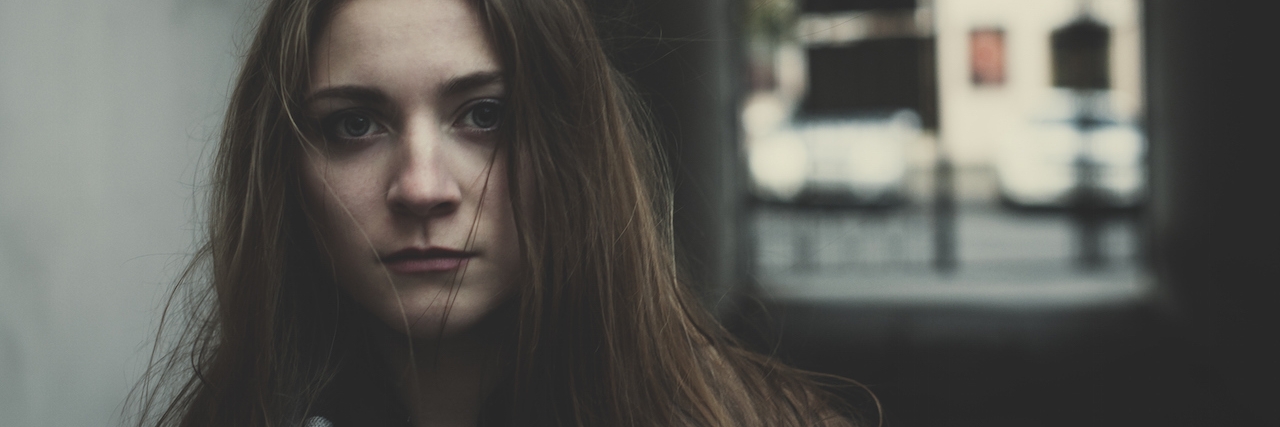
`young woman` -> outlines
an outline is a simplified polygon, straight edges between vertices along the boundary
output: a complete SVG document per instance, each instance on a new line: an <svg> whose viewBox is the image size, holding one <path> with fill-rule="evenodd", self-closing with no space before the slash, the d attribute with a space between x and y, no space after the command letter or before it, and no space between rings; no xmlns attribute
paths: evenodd
<svg viewBox="0 0 1280 427"><path fill-rule="evenodd" d="M808 375L741 349L686 291L673 260L668 200L644 126L624 78L610 67L584 7L576 0L277 0L269 4L233 93L214 170L208 240L180 284L211 282L210 291L192 293L178 349L156 362L141 397L141 425L186 426L842 426L852 423L832 406L834 401Z"/></svg>

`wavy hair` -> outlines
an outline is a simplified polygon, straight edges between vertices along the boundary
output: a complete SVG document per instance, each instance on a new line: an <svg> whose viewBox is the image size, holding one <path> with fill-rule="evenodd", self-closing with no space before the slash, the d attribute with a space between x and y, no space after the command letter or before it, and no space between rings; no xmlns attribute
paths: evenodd
<svg viewBox="0 0 1280 427"><path fill-rule="evenodd" d="M845 426L855 424L814 376L743 349L703 308L682 282L673 253L671 199L643 110L625 77L611 66L585 6L578 0L471 0L499 56L508 93L503 132L518 239L528 280L510 304L514 335L508 354L512 374L486 402L484 425L629 426ZM163 323L179 322L172 352L154 355L152 367L133 395L139 426L293 426L317 412L333 389L352 386L342 373L360 368L354 345L362 319L356 305L334 286L326 252L312 230L301 187L300 166L306 139L299 106L309 86L310 49L340 1L328 0L277 0L268 4L232 93L213 169L206 241L174 288Z"/></svg>

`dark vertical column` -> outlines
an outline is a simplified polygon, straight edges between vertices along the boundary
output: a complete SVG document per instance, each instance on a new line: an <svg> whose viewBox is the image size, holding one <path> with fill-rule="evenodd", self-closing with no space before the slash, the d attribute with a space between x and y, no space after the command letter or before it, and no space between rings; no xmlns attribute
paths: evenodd
<svg viewBox="0 0 1280 427"><path fill-rule="evenodd" d="M744 278L739 272L749 253L740 242L743 229L741 186L743 170L738 144L737 108L740 85L739 48L735 35L736 3L729 0L597 0L590 2L601 18L598 22L618 66L632 78L654 113L670 168L675 191L675 229L678 247L677 253L690 278L713 310L718 312L727 307L726 298Z"/></svg>
<svg viewBox="0 0 1280 427"><path fill-rule="evenodd" d="M1193 325L1200 347L1205 365L1203 372L1168 373L1187 378L1187 388L1207 389L1214 397L1212 421L1200 425L1280 425L1280 411L1276 411L1280 336L1280 237L1276 224L1280 221L1280 173L1276 124L1276 67L1272 65L1275 53L1273 14L1259 13L1257 3L1242 1L1153 0L1145 2L1149 124L1152 158L1151 251L1160 282L1175 297Z"/></svg>
<svg viewBox="0 0 1280 427"><path fill-rule="evenodd" d="M935 139L934 188L932 211L933 229L933 265L936 272L943 273L950 273L958 269L957 236L956 228L957 212L955 192L955 167L940 138ZM927 129L938 130L939 120L937 54L937 36L931 36L921 40L919 84L919 107L923 126Z"/></svg>
<svg viewBox="0 0 1280 427"><path fill-rule="evenodd" d="M1081 1L1081 14L1069 24L1051 33L1052 75L1054 87L1071 89L1076 102L1074 125L1082 139L1074 164L1076 180L1071 199L1072 216L1077 230L1077 262L1080 267L1094 269L1101 267L1105 259L1102 242L1103 209L1098 180L1099 166L1091 153L1097 141L1090 134L1101 125L1101 92L1110 88L1110 53L1111 33L1109 27L1091 17L1089 2Z"/></svg>
<svg viewBox="0 0 1280 427"><path fill-rule="evenodd" d="M933 233L934 267L937 272L949 273L957 269L956 214L954 167L947 153L942 148L939 142L938 157L934 169Z"/></svg>

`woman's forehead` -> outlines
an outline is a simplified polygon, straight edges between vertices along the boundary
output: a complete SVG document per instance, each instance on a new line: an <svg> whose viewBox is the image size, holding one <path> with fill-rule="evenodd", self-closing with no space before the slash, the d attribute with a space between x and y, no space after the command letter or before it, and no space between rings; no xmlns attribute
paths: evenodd
<svg viewBox="0 0 1280 427"><path fill-rule="evenodd" d="M338 8L320 38L313 56L313 91L321 87L348 85L402 85L415 82L419 84L480 72L493 72L499 69L497 60L478 16L465 0L353 0L345 3ZM391 90L411 88L384 87Z"/></svg>

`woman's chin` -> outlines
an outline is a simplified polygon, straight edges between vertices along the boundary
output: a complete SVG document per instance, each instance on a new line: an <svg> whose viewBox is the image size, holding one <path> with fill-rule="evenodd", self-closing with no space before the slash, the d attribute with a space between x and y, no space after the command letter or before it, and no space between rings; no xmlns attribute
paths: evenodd
<svg viewBox="0 0 1280 427"><path fill-rule="evenodd" d="M475 335L480 331L484 331L479 335L490 335L496 327L500 329L503 323L502 319L510 318L501 314L508 310L502 301L469 301L463 298L455 298L444 304L426 304L416 307L405 307L405 311L389 310L377 314L383 323L392 330L412 338L416 341L429 341L450 340Z"/></svg>

